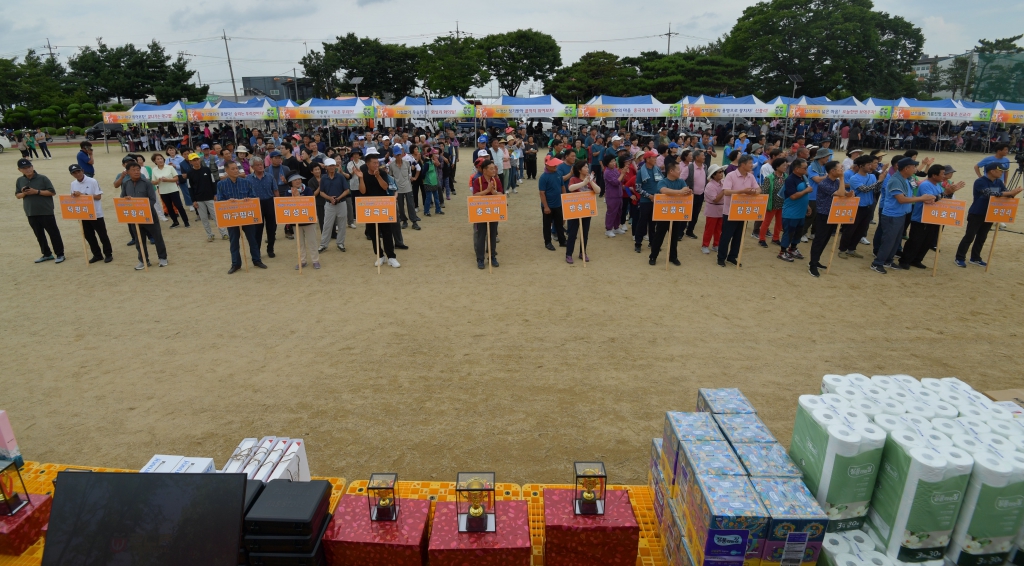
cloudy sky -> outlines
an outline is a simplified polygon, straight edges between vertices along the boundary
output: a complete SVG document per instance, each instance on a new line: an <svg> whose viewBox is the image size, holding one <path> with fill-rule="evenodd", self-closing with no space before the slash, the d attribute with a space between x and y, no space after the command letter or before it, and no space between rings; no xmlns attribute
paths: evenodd
<svg viewBox="0 0 1024 566"><path fill-rule="evenodd" d="M0 57L22 56L28 47L44 52L48 38L63 61L83 45L95 45L98 36L111 46L131 42L141 46L156 38L170 53L185 52L191 56L192 66L215 93L231 94L231 84L221 32L226 29L239 95L243 76L290 75L307 49L322 50L321 42L349 32L397 43L418 44L457 30L477 36L529 27L551 34L561 45L563 64L571 63L590 50L606 50L624 57L651 50L665 50L668 27L679 34L670 40L673 52L689 45L700 45L729 31L750 0L718 0L714 3L683 0L651 3L638 9L621 0L525 1L502 3L455 2L450 0L222 0L210 2L162 2L128 3L105 0L74 2L63 0L33 0L28 3L0 2ZM964 53L980 38L1001 38L1024 32L1024 2L982 2L969 6L950 0L875 0L876 9L900 15L923 28L926 55ZM479 95L489 95L486 86Z"/></svg>

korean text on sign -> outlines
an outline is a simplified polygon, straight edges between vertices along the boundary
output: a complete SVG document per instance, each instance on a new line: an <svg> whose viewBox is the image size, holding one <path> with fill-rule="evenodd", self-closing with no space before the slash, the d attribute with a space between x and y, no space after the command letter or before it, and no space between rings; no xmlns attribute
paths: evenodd
<svg viewBox="0 0 1024 566"><path fill-rule="evenodd" d="M966 201L951 199L943 199L930 204L923 204L922 215L922 223L950 226L964 226L966 211Z"/></svg>
<svg viewBox="0 0 1024 566"><path fill-rule="evenodd" d="M989 205L986 214L985 222L989 222L1014 223L1020 201L1015 198L991 197L989 200Z"/></svg>
<svg viewBox="0 0 1024 566"><path fill-rule="evenodd" d="M275 211L275 216L277 224L307 224L317 222L315 197L274 197Z"/></svg>
<svg viewBox="0 0 1024 566"><path fill-rule="evenodd" d="M119 223L138 224L153 224L153 211L152 206L148 198L114 198L114 204L117 217Z"/></svg>
<svg viewBox="0 0 1024 566"><path fill-rule="evenodd" d="M76 197L69 195L59 195L62 218L66 220L96 220L94 200L92 196L82 196Z"/></svg>
<svg viewBox="0 0 1024 566"><path fill-rule="evenodd" d="M766 212L768 199L769 195L763 194L759 195L735 195L731 197L731 202L728 212L728 219L731 221L756 221L763 220Z"/></svg>
<svg viewBox="0 0 1024 566"><path fill-rule="evenodd" d="M356 208L356 221L359 223L391 223L395 222L397 217L396 213L397 205L396 197L393 196L389 197L359 197L355 198Z"/></svg>
<svg viewBox="0 0 1024 566"><path fill-rule="evenodd" d="M828 224L852 224L855 220L860 200L858 197L835 197L833 199L828 218Z"/></svg>
<svg viewBox="0 0 1024 566"><path fill-rule="evenodd" d="M468 196L468 211L470 223L493 222L502 222L507 221L507 201L505 195L487 195L483 196Z"/></svg>
<svg viewBox="0 0 1024 566"><path fill-rule="evenodd" d="M567 220L593 217L597 216L597 195L590 191L582 192L561 194L563 218Z"/></svg>
<svg viewBox="0 0 1024 566"><path fill-rule="evenodd" d="M659 194L654 197L653 221L689 221L692 219L693 195L681 196L663 195Z"/></svg>
<svg viewBox="0 0 1024 566"><path fill-rule="evenodd" d="M240 200L215 201L215 208L217 225L221 228L253 225L263 223L262 215L258 199L242 199Z"/></svg>

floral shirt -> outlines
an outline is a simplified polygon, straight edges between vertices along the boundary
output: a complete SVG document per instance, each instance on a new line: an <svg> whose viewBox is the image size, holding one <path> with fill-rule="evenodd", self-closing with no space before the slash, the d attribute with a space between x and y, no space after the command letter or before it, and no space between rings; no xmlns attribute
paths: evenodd
<svg viewBox="0 0 1024 566"><path fill-rule="evenodd" d="M785 178L777 175L773 174L765 176L760 186L761 194L767 194L772 196L768 200L768 211L781 210L784 202L784 198L780 194L782 188L785 182Z"/></svg>

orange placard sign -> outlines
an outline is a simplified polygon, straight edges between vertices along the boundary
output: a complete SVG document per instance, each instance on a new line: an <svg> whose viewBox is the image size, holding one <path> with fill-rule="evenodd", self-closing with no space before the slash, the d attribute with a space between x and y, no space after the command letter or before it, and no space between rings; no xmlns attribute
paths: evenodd
<svg viewBox="0 0 1024 566"><path fill-rule="evenodd" d="M943 199L930 204L923 204L922 223L939 225L954 226L963 226L966 212L966 202L961 200L949 199Z"/></svg>
<svg viewBox="0 0 1024 566"><path fill-rule="evenodd" d="M986 215L985 222L989 222L1014 223L1020 201L1016 198L994 197L990 197Z"/></svg>
<svg viewBox="0 0 1024 566"><path fill-rule="evenodd" d="M391 223L396 222L397 216L397 201L395 196L390 196L386 197L355 197L356 215L356 223Z"/></svg>
<svg viewBox="0 0 1024 566"><path fill-rule="evenodd" d="M728 219L731 221L756 221L763 220L766 212L769 195L765 194L757 195L735 195L731 197L731 203L728 212Z"/></svg>
<svg viewBox="0 0 1024 566"><path fill-rule="evenodd" d="M302 196L298 197L274 197L275 211L275 216L277 224L307 224L317 222L315 198L311 196L305 197Z"/></svg>
<svg viewBox="0 0 1024 566"><path fill-rule="evenodd" d="M221 201L215 201L216 224L220 228L246 226L258 224L263 222L259 199L251 198L253 199L245 199Z"/></svg>
<svg viewBox="0 0 1024 566"><path fill-rule="evenodd" d="M499 194L497 195L473 196L468 196L468 214L470 223L495 222L502 222L507 221L507 216L508 212L506 195Z"/></svg>
<svg viewBox="0 0 1024 566"><path fill-rule="evenodd" d="M119 223L140 224L153 224L153 210L150 202L148 198L114 198L114 204L117 217Z"/></svg>
<svg viewBox="0 0 1024 566"><path fill-rule="evenodd" d="M62 218L66 220L96 220L94 200L92 196L85 195L77 197L69 195L59 195Z"/></svg>
<svg viewBox="0 0 1024 566"><path fill-rule="evenodd" d="M563 218L567 220L593 217L597 216L597 194L591 191L582 191L578 192L561 194L562 208Z"/></svg>
<svg viewBox="0 0 1024 566"><path fill-rule="evenodd" d="M830 224L850 224L854 223L860 200L858 197L834 197L831 206L827 222Z"/></svg>
<svg viewBox="0 0 1024 566"><path fill-rule="evenodd" d="M652 219L656 221L689 221L692 219L693 195L682 196L666 195L658 194L654 196L654 206Z"/></svg>

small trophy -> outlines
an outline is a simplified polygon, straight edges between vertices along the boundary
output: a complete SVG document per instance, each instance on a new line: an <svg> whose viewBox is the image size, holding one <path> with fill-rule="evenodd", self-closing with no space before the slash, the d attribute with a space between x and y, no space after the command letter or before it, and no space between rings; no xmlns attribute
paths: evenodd
<svg viewBox="0 0 1024 566"><path fill-rule="evenodd" d="M367 493L370 516L371 521L397 521L399 510L397 491L397 474L391 473L372 473L367 486Z"/></svg>
<svg viewBox="0 0 1024 566"><path fill-rule="evenodd" d="M30 501L26 487L15 462L7 460L0 460L0 512L12 516L24 507L28 505Z"/></svg>
<svg viewBox="0 0 1024 566"><path fill-rule="evenodd" d="M495 532L496 528L494 511L495 505L495 474L491 472L458 473L456 486L457 500L457 512L459 532Z"/></svg>
<svg viewBox="0 0 1024 566"><path fill-rule="evenodd" d="M607 477L603 462L575 462L575 485L574 510L576 515L603 515L605 511L605 494Z"/></svg>

